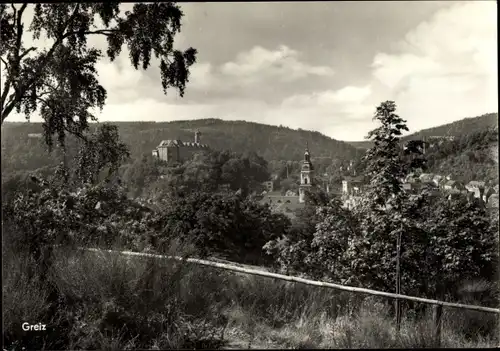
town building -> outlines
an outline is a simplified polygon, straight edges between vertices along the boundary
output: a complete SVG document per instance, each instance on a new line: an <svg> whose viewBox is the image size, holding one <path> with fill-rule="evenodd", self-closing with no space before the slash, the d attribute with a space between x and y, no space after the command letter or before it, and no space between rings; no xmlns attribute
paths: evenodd
<svg viewBox="0 0 500 351"><path fill-rule="evenodd" d="M479 198L482 199L484 194L486 185L484 181L470 181L465 187L469 192L473 193L475 198Z"/></svg>
<svg viewBox="0 0 500 351"><path fill-rule="evenodd" d="M43 138L43 133L28 133L28 138L36 139L40 139Z"/></svg>
<svg viewBox="0 0 500 351"><path fill-rule="evenodd" d="M490 198L496 194L497 194L496 190L492 187L487 186L484 191L483 198L484 203L487 204L489 203Z"/></svg>
<svg viewBox="0 0 500 351"><path fill-rule="evenodd" d="M160 159L169 163L169 164L186 162L185 161L192 158L195 153L207 150L210 148L205 144L201 144L201 134L199 131L195 131L194 142L184 142L180 140L164 140L152 151L152 155Z"/></svg>
<svg viewBox="0 0 500 351"><path fill-rule="evenodd" d="M359 177L345 177L343 181L342 182L342 195L347 196L360 194L363 190L364 186L364 180L362 176L357 176Z"/></svg>
<svg viewBox="0 0 500 351"><path fill-rule="evenodd" d="M305 203L305 195L306 191L310 191L311 188L314 184L314 168L310 160L310 154L308 149L308 145L306 145L303 164L301 170L301 174L299 190L299 203Z"/></svg>
<svg viewBox="0 0 500 351"><path fill-rule="evenodd" d="M265 188L265 191L268 192L273 192L274 188L274 183L271 179L270 181L263 182L262 184Z"/></svg>
<svg viewBox="0 0 500 351"><path fill-rule="evenodd" d="M500 194L496 193L490 196L487 203L486 204L487 208L492 210L497 211L499 210L499 195Z"/></svg>
<svg viewBox="0 0 500 351"><path fill-rule="evenodd" d="M279 191L271 191L269 192L265 191L264 195L260 202L262 204L268 204L271 208L273 212L280 212L292 218L295 216L295 211L305 207L305 195L307 191L309 191L316 186L314 179L314 167L311 161L311 157L307 144L306 146L303 163L301 169L299 191L298 196L294 191L290 190L283 196Z"/></svg>
<svg viewBox="0 0 500 351"><path fill-rule="evenodd" d="M361 200L361 196L365 189L366 185L364 181L364 177L360 176L355 177L345 177L342 182L342 186L341 199L344 207L350 210L357 206Z"/></svg>
<svg viewBox="0 0 500 351"><path fill-rule="evenodd" d="M417 191L421 189L421 183L419 182L405 182L402 187L404 191L410 192L412 193Z"/></svg>
<svg viewBox="0 0 500 351"><path fill-rule="evenodd" d="M444 185L443 183L443 179L444 181L445 179L446 178L440 175L435 175L433 178L433 182L436 187L440 187L440 186Z"/></svg>
<svg viewBox="0 0 500 351"><path fill-rule="evenodd" d="M435 175L431 173L422 173L419 177L421 183L425 183L430 184L428 183L433 183L433 178L434 180Z"/></svg>
<svg viewBox="0 0 500 351"><path fill-rule="evenodd" d="M466 190L466 188L461 182L453 180L447 180L444 184L444 190L448 190L449 191L453 190L462 191Z"/></svg>

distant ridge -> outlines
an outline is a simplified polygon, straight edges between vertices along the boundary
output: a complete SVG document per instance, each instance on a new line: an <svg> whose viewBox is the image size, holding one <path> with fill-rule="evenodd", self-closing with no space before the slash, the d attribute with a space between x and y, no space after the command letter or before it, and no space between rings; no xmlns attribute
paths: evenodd
<svg viewBox="0 0 500 351"><path fill-rule="evenodd" d="M194 131L198 129L201 133L201 142L216 150L230 150L241 153L250 152L255 152L269 161L276 160L302 160L307 141L313 157L349 160L360 156L363 152L348 143L330 138L316 131L296 130L287 127L275 126L243 121L224 121L220 119L210 118L209 119L189 120L166 122L108 122L118 126L121 139L130 147L132 159L145 155L151 155L151 151L164 139L179 139L183 141L194 141ZM49 156L43 144L43 140L29 139L27 134L42 133L42 123L7 123L2 124L2 170L8 171L31 169L30 165L35 163L39 167L56 163L56 156ZM97 124L91 124L91 128L96 128Z"/></svg>
<svg viewBox="0 0 500 351"><path fill-rule="evenodd" d="M430 128L424 129L403 137L402 140L423 139L424 137L451 136L459 136L476 132L493 129L498 129L498 113L489 113L480 116L467 118L446 124ZM371 141L354 141L348 143L356 148L367 149L373 145Z"/></svg>

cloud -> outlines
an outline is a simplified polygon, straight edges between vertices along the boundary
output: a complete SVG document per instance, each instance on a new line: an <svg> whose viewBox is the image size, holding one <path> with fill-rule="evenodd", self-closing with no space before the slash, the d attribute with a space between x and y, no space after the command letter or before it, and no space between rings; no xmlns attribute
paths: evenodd
<svg viewBox="0 0 500 351"><path fill-rule="evenodd" d="M329 90L305 94L294 95L285 99L282 103L282 108L301 109L310 116L311 114L316 118L323 116L340 114L344 117L350 119L368 118L373 108L367 98L372 95L371 85L361 87L351 86L347 86L338 90Z"/></svg>
<svg viewBox="0 0 500 351"><path fill-rule="evenodd" d="M138 99L143 95L144 91L138 88L145 82L145 78L142 72L131 67L129 62L127 62L128 56L128 51L125 55L121 55L113 62L109 62L109 60L101 60L96 65L96 69L98 73L98 77L100 84L108 91L108 103L119 102L124 102Z"/></svg>
<svg viewBox="0 0 500 351"><path fill-rule="evenodd" d="M220 72L226 76L231 76L249 82L255 82L261 78L265 79L269 78L283 80L281 81L289 82L309 76L329 76L333 75L333 71L330 67L322 66L312 66L300 61L298 52L289 48L283 44L276 50L268 50L259 46L256 46L247 52L240 53L234 62L228 62L222 65Z"/></svg>
<svg viewBox="0 0 500 351"><path fill-rule="evenodd" d="M422 23L406 34L405 38L396 44L393 53L381 52L375 55L372 65L374 77L388 90L389 94L400 107L400 114L408 120L411 129L416 130L450 122L455 120L498 110L497 75L497 32L496 3L483 1L468 3L460 3L438 12L429 20Z"/></svg>
<svg viewBox="0 0 500 351"><path fill-rule="evenodd" d="M345 104L355 104L363 102L372 93L370 84L364 87L348 86L338 90L329 90L307 94L296 95L289 98L284 101L285 104L291 103L294 104L315 104L319 106L327 106Z"/></svg>
<svg viewBox="0 0 500 351"><path fill-rule="evenodd" d="M411 131L446 123L463 118L497 110L497 65L496 4L492 2L456 3L419 2L401 5L396 2L357 6L347 2L311 8L312 4L301 10L279 4L273 7L276 15L262 20L260 5L255 4L253 16L237 10L219 10L218 4L208 4L206 9L187 4L186 25L179 37L180 42L200 49L199 60L192 68L185 97L181 99L173 89L166 97L163 93L156 58L147 71L136 70L131 66L126 48L114 62L104 59L97 65L100 83L108 90L107 105L98 116L100 121L139 120L168 121L182 119L216 118L251 121L276 125L282 124L294 128L313 129L340 140L361 140L376 124L371 120L376 107L382 100L396 100L398 113L407 120ZM106 45L105 38L91 38L88 43L103 49ZM327 25L318 19L325 15L328 6L328 15L339 20ZM404 18L408 6L412 6L412 19ZM256 33L248 30L260 22L261 30ZM19 115L8 120L24 120ZM293 14L300 16L303 21L296 20ZM372 21L377 10L377 21ZM194 9L200 13L193 17Z"/></svg>
<svg viewBox="0 0 500 351"><path fill-rule="evenodd" d="M228 92L243 88L247 88L265 85L289 84L289 83L310 77L331 77L334 73L332 67L311 65L301 61L299 52L283 45L274 50L269 50L259 46L254 47L248 51L242 52L237 55L234 61L229 61L217 66L211 64L206 62L197 63L192 69L189 88L201 90L208 89L218 90Z"/></svg>
<svg viewBox="0 0 500 351"><path fill-rule="evenodd" d="M148 98L142 98L134 101L127 102L113 103L106 104L99 118L100 121L163 121L184 120L202 118L208 118L214 109L215 105L195 104L183 104L160 102L156 100Z"/></svg>

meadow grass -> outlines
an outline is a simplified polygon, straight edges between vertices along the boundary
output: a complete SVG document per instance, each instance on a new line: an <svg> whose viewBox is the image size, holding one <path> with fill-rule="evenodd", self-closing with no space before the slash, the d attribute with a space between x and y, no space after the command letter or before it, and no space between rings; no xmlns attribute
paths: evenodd
<svg viewBox="0 0 500 351"><path fill-rule="evenodd" d="M31 262L21 254L7 253L4 257L4 336L6 349L139 349L200 348L388 348L400 347L409 348L433 347L431 315L424 315L417 319L405 314L400 333L396 332L392 316L388 315L384 299L363 296L266 278L244 275L186 263L129 257L104 253L82 252L58 250L54 254L54 260L46 282L39 281L37 275L29 279L26 272ZM495 316L458 310L444 309L441 347L492 347L498 345L497 334L494 330ZM47 324L47 332L24 332L21 327L22 322Z"/></svg>

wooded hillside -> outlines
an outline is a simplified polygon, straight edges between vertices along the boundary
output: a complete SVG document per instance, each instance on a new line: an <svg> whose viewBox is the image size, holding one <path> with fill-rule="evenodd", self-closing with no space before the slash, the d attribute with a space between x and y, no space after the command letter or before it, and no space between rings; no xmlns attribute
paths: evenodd
<svg viewBox="0 0 500 351"><path fill-rule="evenodd" d="M229 150L240 153L251 151L255 152L267 160L302 160L305 146L307 141L314 157L324 157L349 160L361 155L363 151L357 149L345 142L332 139L318 132L291 129L286 127L278 127L242 121L225 121L218 119L203 119L199 120L166 122L159 123L149 122L125 122L111 123L118 126L121 140L130 147L131 158L135 159L145 154L151 154L151 150L159 144L162 139L179 139L185 141L194 141L194 132L197 128L202 133L201 142L216 150ZM42 132L42 125L38 123L5 123L2 127L2 171L9 172L23 170L32 170L60 161L56 154L48 157L43 139L30 138L28 134Z"/></svg>

